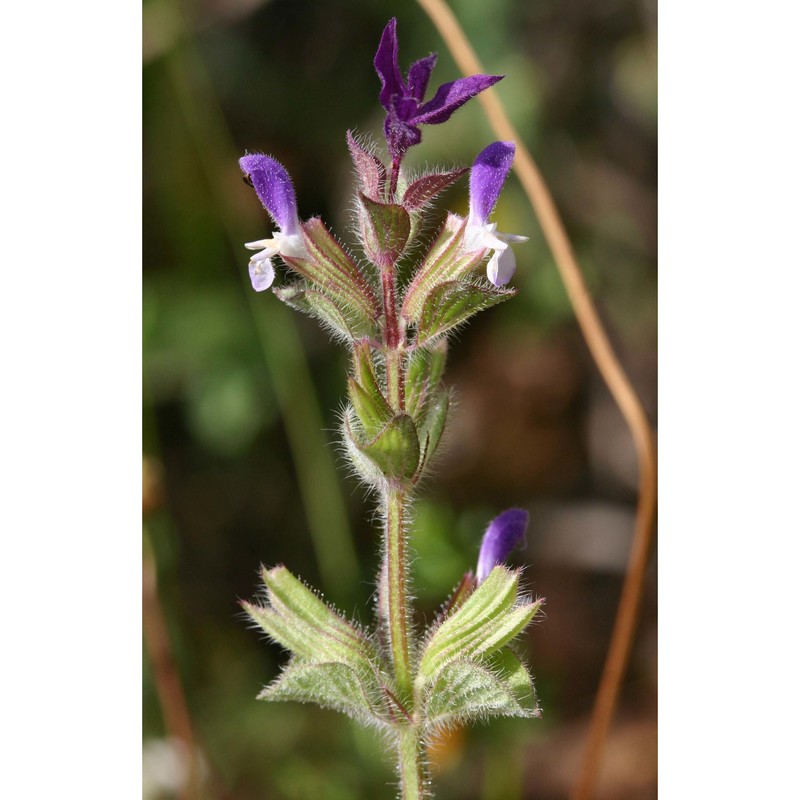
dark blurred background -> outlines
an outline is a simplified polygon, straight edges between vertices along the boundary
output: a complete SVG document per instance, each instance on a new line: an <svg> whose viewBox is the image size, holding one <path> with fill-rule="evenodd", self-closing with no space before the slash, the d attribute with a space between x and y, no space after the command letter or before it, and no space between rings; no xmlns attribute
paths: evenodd
<svg viewBox="0 0 800 800"><path fill-rule="evenodd" d="M401 66L438 50L431 88L460 75L426 16L415 3L210 0L192 3L144 2L144 305L145 553L157 576L160 605L206 773L208 798L344 799L392 797L393 770L376 737L333 712L295 704L263 704L253 699L286 657L243 622L236 601L256 593L258 564L284 562L347 612L369 622L378 556L372 502L344 469L337 450L337 412L343 405L346 356L307 318L292 313L270 294L251 292L243 243L269 235L271 223L240 176L236 159L248 149L271 153L286 165L295 182L302 217L319 214L350 243L352 175L344 136L348 127L378 139L383 121L372 59L386 20L398 16ZM447 380L458 392L449 445L435 478L420 491L414 535L414 586L420 618L429 618L466 569L473 568L484 527L496 513L514 504L532 513L526 551L516 555L532 591L547 598L546 617L527 634L526 645L544 712L541 721L501 720L452 734L432 754L438 798L563 799L574 782L615 612L633 526L637 473L631 438L585 347L536 219L512 175L495 215L499 229L532 237L517 249L516 300L480 315L452 344ZM489 73L506 73L498 92L553 190L586 276L626 369L656 422L656 8L649 0L460 0L451 4ZM653 565L632 660L606 750L599 799L656 797L656 590ZM144 787L149 800L179 796L182 751L170 740L154 678L158 660L146 656L144 666ZM476 101L443 126L427 127L408 164L467 165L493 137ZM438 206L466 212L465 183L451 190Z"/></svg>

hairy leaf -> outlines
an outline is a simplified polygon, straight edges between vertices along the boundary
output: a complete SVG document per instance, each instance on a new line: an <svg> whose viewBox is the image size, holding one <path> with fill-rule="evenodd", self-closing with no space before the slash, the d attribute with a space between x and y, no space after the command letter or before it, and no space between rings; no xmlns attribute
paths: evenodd
<svg viewBox="0 0 800 800"><path fill-rule="evenodd" d="M359 674L350 666L337 662L294 663L285 668L279 677L258 695L258 699L272 701L294 701L315 704L342 712L365 724L378 723L385 725L387 720L382 717L380 704L375 699L380 697L378 682L363 674Z"/></svg>
<svg viewBox="0 0 800 800"><path fill-rule="evenodd" d="M494 716L508 716L525 717L534 715L520 704L511 686L497 673L483 664L460 658L449 663L441 669L428 690L425 717L427 726L438 726L451 722L462 722Z"/></svg>

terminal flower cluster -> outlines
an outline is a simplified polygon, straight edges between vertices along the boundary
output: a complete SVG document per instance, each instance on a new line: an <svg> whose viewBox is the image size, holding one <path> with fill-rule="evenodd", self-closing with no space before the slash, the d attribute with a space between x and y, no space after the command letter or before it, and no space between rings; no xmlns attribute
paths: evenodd
<svg viewBox="0 0 800 800"><path fill-rule="evenodd" d="M411 64L405 80L402 75L398 61L398 42L396 28L396 19L392 19L384 30L374 61L374 65L382 84L379 100L387 112L384 129L388 150L393 160L399 163L409 148L420 143L422 136L419 126L425 124L440 124L448 121L454 112L474 96L501 80L503 76L477 75L442 84L429 102L423 103L429 81L437 59L436 54L432 54Z"/></svg>

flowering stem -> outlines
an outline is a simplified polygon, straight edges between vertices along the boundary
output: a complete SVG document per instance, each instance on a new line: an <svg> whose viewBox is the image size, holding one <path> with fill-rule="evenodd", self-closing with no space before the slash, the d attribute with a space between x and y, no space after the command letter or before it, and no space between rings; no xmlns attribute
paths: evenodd
<svg viewBox="0 0 800 800"><path fill-rule="evenodd" d="M397 685L402 701L407 703L412 694L412 683L408 637L408 603L406 587L407 575L407 561L404 528L405 507L407 495L405 490L391 485L386 491L384 497L385 502L386 536L385 543L386 571L388 586L388 618L391 653Z"/></svg>
<svg viewBox="0 0 800 800"><path fill-rule="evenodd" d="M426 780L424 756L424 746L417 725L410 725L400 730L398 742L399 770L401 782L401 800L420 800L427 796L425 790Z"/></svg>

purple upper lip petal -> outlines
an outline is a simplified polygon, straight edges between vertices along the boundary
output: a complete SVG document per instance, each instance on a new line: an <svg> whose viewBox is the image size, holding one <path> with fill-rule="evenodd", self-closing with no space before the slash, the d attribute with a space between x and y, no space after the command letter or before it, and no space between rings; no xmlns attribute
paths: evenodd
<svg viewBox="0 0 800 800"><path fill-rule="evenodd" d="M471 98L500 80L505 76L475 75L441 85L431 100L424 104L423 100L431 74L436 62L436 55L432 54L413 63L409 69L407 82L399 69L398 55L397 22L393 17L384 29L374 61L374 65L382 84L379 100L387 112L384 128L388 147L394 161L399 164L408 148L422 141L418 126L422 124L440 124L447 121L453 113Z"/></svg>
<svg viewBox="0 0 800 800"><path fill-rule="evenodd" d="M278 161L268 156L260 154L253 154L242 157L239 162L241 169L250 179L259 199L284 234L292 236L299 233L300 229L295 192L288 172Z"/></svg>
<svg viewBox="0 0 800 800"><path fill-rule="evenodd" d="M498 141L487 146L476 158L470 173L470 220L472 224L485 224L494 209L513 162L515 151L515 146L513 142Z"/></svg>
<svg viewBox="0 0 800 800"><path fill-rule="evenodd" d="M518 508L514 508L503 512L494 519L488 526L483 538L478 561L476 578L478 583L482 582L496 565L504 562L515 548L523 541L528 524L529 516L527 511Z"/></svg>

